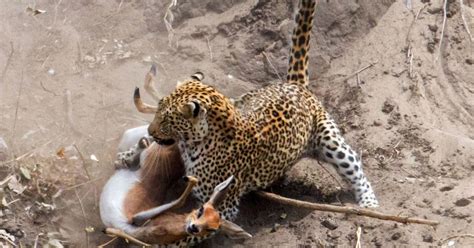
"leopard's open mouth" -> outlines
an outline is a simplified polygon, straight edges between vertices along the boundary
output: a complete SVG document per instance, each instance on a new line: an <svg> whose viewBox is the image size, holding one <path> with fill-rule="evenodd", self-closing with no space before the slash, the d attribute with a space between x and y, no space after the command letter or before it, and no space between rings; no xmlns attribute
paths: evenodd
<svg viewBox="0 0 474 248"><path fill-rule="evenodd" d="M174 144L175 142L175 140L173 139L163 139L155 138L155 140L159 145L166 146L170 146Z"/></svg>

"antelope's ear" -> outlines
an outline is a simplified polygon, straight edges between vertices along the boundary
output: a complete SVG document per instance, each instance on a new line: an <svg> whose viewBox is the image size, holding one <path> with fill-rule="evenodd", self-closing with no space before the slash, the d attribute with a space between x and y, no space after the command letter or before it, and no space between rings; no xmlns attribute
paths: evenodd
<svg viewBox="0 0 474 248"><path fill-rule="evenodd" d="M206 111L205 109L201 107L201 104L197 101L190 101L190 102L183 106L180 110L184 117L188 119L193 118L197 118L201 113L205 113Z"/></svg>
<svg viewBox="0 0 474 248"><path fill-rule="evenodd" d="M210 198L208 202L216 208L217 208L220 203L224 200L226 194L229 189L229 187L234 181L234 176L232 175L224 181L215 187L213 193Z"/></svg>
<svg viewBox="0 0 474 248"><path fill-rule="evenodd" d="M247 232L242 228L236 224L232 222L226 220L222 220L220 227L220 230L230 238L233 239L245 239L252 238L252 235Z"/></svg>

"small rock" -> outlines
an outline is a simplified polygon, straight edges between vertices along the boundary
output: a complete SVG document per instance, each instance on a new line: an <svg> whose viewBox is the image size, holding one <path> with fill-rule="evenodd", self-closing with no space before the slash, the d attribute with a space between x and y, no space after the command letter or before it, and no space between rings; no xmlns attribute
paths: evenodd
<svg viewBox="0 0 474 248"><path fill-rule="evenodd" d="M466 63L470 65L473 65L474 63L474 59L470 58L469 58L465 60Z"/></svg>
<svg viewBox="0 0 474 248"><path fill-rule="evenodd" d="M321 224L325 227L331 230L334 230L338 228L338 227L337 223L333 220L330 219L326 219L322 221Z"/></svg>
<svg viewBox="0 0 474 248"><path fill-rule="evenodd" d="M91 63L95 62L95 58L93 56L87 55L85 57L84 55L84 60L90 63Z"/></svg>
<svg viewBox="0 0 474 248"><path fill-rule="evenodd" d="M462 198L458 200L454 203L456 206L463 207L468 205L472 202L471 201L465 198Z"/></svg>
<svg viewBox="0 0 474 248"><path fill-rule="evenodd" d="M278 228L279 226L280 228L280 224L276 223L275 223L272 228L270 232L272 232L273 233L274 231L275 233Z"/></svg>
<svg viewBox="0 0 474 248"><path fill-rule="evenodd" d="M422 236L423 242L432 243L433 241L433 236L430 234L423 234Z"/></svg>
<svg viewBox="0 0 474 248"><path fill-rule="evenodd" d="M376 120L373 122L374 127L375 126L381 126L382 124L380 121Z"/></svg>
<svg viewBox="0 0 474 248"><path fill-rule="evenodd" d="M298 226L297 225L295 222L290 221L288 225L290 228L294 228Z"/></svg>
<svg viewBox="0 0 474 248"><path fill-rule="evenodd" d="M449 191L455 188L453 187L455 186L449 185L448 186L444 186L440 188L440 191L443 192Z"/></svg>
<svg viewBox="0 0 474 248"><path fill-rule="evenodd" d="M438 26L434 24L433 25L429 24L428 26L429 30L433 32L437 32L438 28Z"/></svg>
<svg viewBox="0 0 474 248"><path fill-rule="evenodd" d="M50 68L47 72L48 74L52 76L55 75L55 70L52 68Z"/></svg>
<svg viewBox="0 0 474 248"><path fill-rule="evenodd" d="M280 218L284 220L285 218L286 220L287 214L286 213L282 213L280 216Z"/></svg>
<svg viewBox="0 0 474 248"><path fill-rule="evenodd" d="M387 114L393 111L395 107L395 106L391 101L387 100L384 103L384 104L382 108L382 112Z"/></svg>
<svg viewBox="0 0 474 248"><path fill-rule="evenodd" d="M436 14L441 12L442 10L442 8L438 7L433 7L435 6L428 8L427 12L431 14Z"/></svg>
<svg viewBox="0 0 474 248"><path fill-rule="evenodd" d="M392 241L393 240L397 240L400 239L401 235L401 233L397 232L395 233L391 236Z"/></svg>

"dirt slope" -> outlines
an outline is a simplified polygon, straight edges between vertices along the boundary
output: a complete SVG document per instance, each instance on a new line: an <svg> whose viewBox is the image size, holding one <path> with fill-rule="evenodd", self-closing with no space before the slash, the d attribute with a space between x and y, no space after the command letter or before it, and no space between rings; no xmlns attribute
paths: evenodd
<svg viewBox="0 0 474 248"><path fill-rule="evenodd" d="M12 174L17 179L0 186L0 199L10 204L0 204L0 228L15 236L16 241L28 246L58 242L76 247L105 243L109 238L102 235L97 203L102 185L111 173L115 147L122 130L147 123L153 117L136 113L131 101L132 88L140 84L152 61L159 66L158 86L163 95L171 91L177 81L199 70L205 73L206 81L232 97L273 82L285 77L289 36L295 4L291 1L209 0L180 2L174 7L173 36L168 32L163 20L168 3L164 1L40 1L34 7L47 12L34 16L25 11L29 2L11 0L0 4L0 135L8 144L7 160L0 163L0 182ZM272 203L253 195L245 196L238 222L255 236L249 241L231 241L220 235L204 243L202 247L317 247L324 246L351 247L355 245L357 227L362 227L361 241L365 247L382 246L445 246L468 247L474 245L474 240L466 237L444 240L453 235L473 233L474 188L474 48L463 24L458 1L449 1L443 41L440 49L443 15L441 1L414 1L412 11L406 8L403 1L319 1L312 41L311 60L312 89L334 116L351 144L362 153L366 171L380 199L380 211L413 215L438 220L442 223L437 229L418 225L405 225L365 218L303 210ZM271 190L292 197L316 202L352 204L353 200L348 192L315 161L303 159ZM465 1L464 14L468 27L474 31L474 11L470 1ZM353 72L372 64L356 76Z"/></svg>

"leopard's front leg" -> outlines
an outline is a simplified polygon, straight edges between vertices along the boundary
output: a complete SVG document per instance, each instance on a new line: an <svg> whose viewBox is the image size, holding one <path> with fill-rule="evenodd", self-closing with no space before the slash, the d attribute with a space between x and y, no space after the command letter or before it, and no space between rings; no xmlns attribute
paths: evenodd
<svg viewBox="0 0 474 248"><path fill-rule="evenodd" d="M117 153L116 159L114 162L115 169L130 169L135 170L140 168L140 159L141 153L145 150L152 144L153 140L154 139L150 136L143 136L138 142L138 143L131 147L129 150L122 152Z"/></svg>

